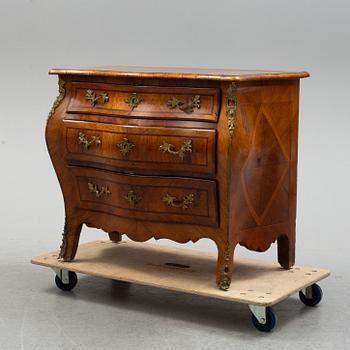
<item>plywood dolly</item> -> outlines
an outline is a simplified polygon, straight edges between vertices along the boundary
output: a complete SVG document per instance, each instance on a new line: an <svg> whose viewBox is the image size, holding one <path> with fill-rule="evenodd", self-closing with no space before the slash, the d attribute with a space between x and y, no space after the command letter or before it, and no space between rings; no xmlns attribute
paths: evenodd
<svg viewBox="0 0 350 350"><path fill-rule="evenodd" d="M246 304L252 313L252 324L260 331L269 332L277 325L277 318L272 306L286 299L292 294L299 293L300 300L307 306L316 306L322 300L322 289L315 283L325 278L330 274L329 270L319 268L296 266L288 270L283 270L276 262L268 262L249 259L236 259L233 280L228 291L219 290L216 286L214 280L215 263L216 259L215 255L181 248L171 248L153 244L124 241L117 243L107 240L100 240L80 245L76 259L71 262L62 262L57 259L59 252L53 252L33 258L32 263L53 268L56 274L55 279L56 286L64 291L72 290L77 284L77 272L116 280L152 286L177 291Z"/></svg>

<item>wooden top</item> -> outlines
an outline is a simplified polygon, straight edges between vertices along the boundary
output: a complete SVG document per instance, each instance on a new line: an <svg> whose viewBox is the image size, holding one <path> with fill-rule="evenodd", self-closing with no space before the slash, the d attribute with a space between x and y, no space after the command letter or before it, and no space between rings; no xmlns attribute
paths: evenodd
<svg viewBox="0 0 350 350"><path fill-rule="evenodd" d="M35 257L30 261L34 264L63 269L96 276L146 285L172 290L243 303L266 306L272 305L326 277L331 273L327 270L319 268L296 266L289 270L284 270L277 263L248 259L236 258L231 285L229 291L223 291L217 288L214 275L216 264L216 254L194 250L161 246L157 244L143 243L124 241L117 243L107 240L100 240L79 245L76 259L70 262L61 262L57 260L58 251Z"/></svg>
<svg viewBox="0 0 350 350"><path fill-rule="evenodd" d="M304 71L298 72L279 71L259 70L222 69L196 68L174 68L152 67L122 66L105 66L107 67L102 67L79 69L53 69L49 70L49 74L68 75L99 76L122 77L153 78L170 78L179 79L183 78L188 79L208 80L229 81L241 81L260 80L283 79L296 79L308 77L309 73Z"/></svg>

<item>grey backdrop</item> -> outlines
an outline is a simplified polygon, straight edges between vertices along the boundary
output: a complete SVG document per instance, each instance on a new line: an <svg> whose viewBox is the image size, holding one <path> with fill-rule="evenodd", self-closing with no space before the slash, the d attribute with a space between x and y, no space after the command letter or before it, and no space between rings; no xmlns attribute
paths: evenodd
<svg viewBox="0 0 350 350"><path fill-rule="evenodd" d="M0 0L0 186L0 349L59 349L68 346L72 349L106 349L117 343L126 349L140 346L144 348L227 349L236 345L246 349L262 346L267 349L276 348L309 347L311 343L322 349L350 347L349 336L347 332L350 309L345 298L350 283L348 250L350 241L349 207L350 151L349 125L350 31L349 21L350 9L348 1L284 1L280 0L228 1L153 0L145 1L90 1ZM109 281L83 277L73 296L62 296L54 287L50 271L29 265L30 257L59 247L64 217L62 196L46 150L44 132L48 112L57 93L57 78L46 74L49 68L82 67L118 64L156 66L308 70L312 78L302 80L301 87L297 241L297 263L332 268L332 278L323 284L326 294L324 306L306 313L295 297L278 307L281 323L273 336L265 337L250 330L248 311L241 306L133 286L122 303L119 287ZM240 248L237 254L275 260L275 246L261 255ZM105 236L104 232L83 228L82 242ZM203 240L188 247L214 251L216 246L209 241ZM168 240L159 244L173 244ZM138 329L137 337L131 332Z"/></svg>

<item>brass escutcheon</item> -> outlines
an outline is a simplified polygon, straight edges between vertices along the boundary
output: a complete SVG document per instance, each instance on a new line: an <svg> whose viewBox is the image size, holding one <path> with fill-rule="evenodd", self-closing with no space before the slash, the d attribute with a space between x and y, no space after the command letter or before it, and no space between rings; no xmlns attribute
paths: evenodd
<svg viewBox="0 0 350 350"><path fill-rule="evenodd" d="M128 204L134 205L138 203L142 198L137 195L133 190L130 190L126 196L124 196L124 200L125 199L130 203Z"/></svg>
<svg viewBox="0 0 350 350"><path fill-rule="evenodd" d="M181 200L174 196L169 195L171 194L166 194L161 200L169 206L178 208L187 209L194 203L194 200L195 194L191 193L188 195L183 197L182 200Z"/></svg>
<svg viewBox="0 0 350 350"><path fill-rule="evenodd" d="M86 100L90 102L91 106L93 106L94 107L97 103L100 98L104 104L109 101L109 96L107 92L102 92L98 95L93 91L89 89L86 91L85 98Z"/></svg>
<svg viewBox="0 0 350 350"><path fill-rule="evenodd" d="M200 109L200 95L194 95L196 96L192 96L188 102L184 102L179 100L175 97L174 96L170 98L167 102L167 106L171 109L179 108L182 111L188 114L190 114L194 112L194 108Z"/></svg>
<svg viewBox="0 0 350 350"><path fill-rule="evenodd" d="M185 140L181 146L179 150L176 151L175 146L165 141L163 141L163 143L160 147L159 145L159 150L163 151L163 153L166 153L167 152L174 155L178 155L181 159L184 159L186 152L192 153L192 140Z"/></svg>
<svg viewBox="0 0 350 350"><path fill-rule="evenodd" d="M128 138L125 138L125 137L116 145L120 150L120 151L123 156L127 156L131 149L135 147L135 144L131 142L129 142Z"/></svg>
<svg viewBox="0 0 350 350"><path fill-rule="evenodd" d="M140 96L135 93L131 93L128 97L124 102L128 104L131 109L131 111L135 108L144 100L143 97Z"/></svg>

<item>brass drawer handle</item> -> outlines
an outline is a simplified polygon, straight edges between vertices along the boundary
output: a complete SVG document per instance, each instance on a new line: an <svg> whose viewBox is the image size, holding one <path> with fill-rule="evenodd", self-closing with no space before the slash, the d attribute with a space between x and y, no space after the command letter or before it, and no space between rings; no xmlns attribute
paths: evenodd
<svg viewBox="0 0 350 350"><path fill-rule="evenodd" d="M178 151L175 150L175 146L171 144L164 141L163 140L163 144L159 147L159 150L163 151L163 153L166 153L167 152L174 155L178 155L181 159L184 159L186 151L187 152L192 153L192 140L185 140Z"/></svg>
<svg viewBox="0 0 350 350"><path fill-rule="evenodd" d="M88 186L90 192L95 194L97 198L101 198L102 195L106 195L107 196L111 194L110 190L109 190L108 186L103 186L99 187L99 186L90 182L89 181Z"/></svg>
<svg viewBox="0 0 350 350"><path fill-rule="evenodd" d="M91 106L93 106L94 107L97 103L100 98L104 104L109 101L109 96L107 92L102 92L98 95L93 91L89 89L86 92L85 99L90 102Z"/></svg>
<svg viewBox="0 0 350 350"><path fill-rule="evenodd" d="M128 204L134 205L138 203L142 198L136 194L137 193L132 190L131 189L125 197L124 195L124 199L125 199L130 203Z"/></svg>
<svg viewBox="0 0 350 350"><path fill-rule="evenodd" d="M78 140L79 144L82 144L85 149L89 149L90 146L94 144L97 146L99 146L101 143L100 137L98 136L92 136L90 142L84 133L80 132L79 133Z"/></svg>
<svg viewBox="0 0 350 350"><path fill-rule="evenodd" d="M127 156L130 151L135 147L135 144L129 141L127 137L126 139L125 136L117 145L117 146L120 150L120 151L123 156Z"/></svg>
<svg viewBox="0 0 350 350"><path fill-rule="evenodd" d="M200 95L196 95L192 97L191 97L189 101L188 102L184 102L179 100L175 97L174 96L170 98L167 102L167 106L171 109L179 108L182 111L188 114L190 114L194 112L194 108L200 109Z"/></svg>
<svg viewBox="0 0 350 350"><path fill-rule="evenodd" d="M143 97L140 96L135 93L131 93L128 97L124 102L129 105L129 106L131 109L131 111L135 108L144 100Z"/></svg>
<svg viewBox="0 0 350 350"><path fill-rule="evenodd" d="M192 193L191 193L188 195L183 197L182 200L178 199L174 196L169 195L171 194L165 194L167 195L162 198L162 202L166 203L169 206L178 208L187 209L194 203L194 199L195 195Z"/></svg>

